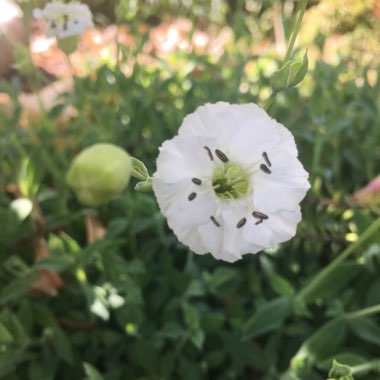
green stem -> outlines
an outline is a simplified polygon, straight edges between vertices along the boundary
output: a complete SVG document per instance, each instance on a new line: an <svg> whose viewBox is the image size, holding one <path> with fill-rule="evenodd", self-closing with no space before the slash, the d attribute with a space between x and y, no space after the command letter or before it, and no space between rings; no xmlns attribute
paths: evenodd
<svg viewBox="0 0 380 380"><path fill-rule="evenodd" d="M267 110L270 108L274 101L277 93L276 92L272 92L270 96L267 99L263 107L266 111Z"/></svg>
<svg viewBox="0 0 380 380"><path fill-rule="evenodd" d="M309 0L301 0L297 9L297 17L294 26L294 28L289 39L286 53L281 66L285 64L289 59L291 57L296 39L299 32L305 11L307 7L308 1ZM265 110L268 110L272 104L277 94L276 92L272 92L268 99L266 101L264 107Z"/></svg>
<svg viewBox="0 0 380 380"><path fill-rule="evenodd" d="M378 218L362 233L360 237L356 242L349 246L325 268L321 271L307 283L305 287L299 292L298 296L301 300L303 299L307 299L309 294L313 292L316 288L320 286L320 283L324 281L337 266L354 252L373 235L380 229L380 218Z"/></svg>
<svg viewBox="0 0 380 380"><path fill-rule="evenodd" d="M380 372L380 360L378 359L359 365L353 366L351 368L353 376L354 375L363 372L371 371L373 370L379 372Z"/></svg>
<svg viewBox="0 0 380 380"><path fill-rule="evenodd" d="M362 309L352 312L345 314L345 318L348 319L352 319L359 318L367 316L378 313L380 313L380 304L373 306Z"/></svg>
<svg viewBox="0 0 380 380"><path fill-rule="evenodd" d="M283 61L284 64L288 59L289 59L292 54L295 42L300 29L304 14L307 6L308 0L302 0L304 1L300 2L298 15L295 24L292 34L289 41L285 57Z"/></svg>

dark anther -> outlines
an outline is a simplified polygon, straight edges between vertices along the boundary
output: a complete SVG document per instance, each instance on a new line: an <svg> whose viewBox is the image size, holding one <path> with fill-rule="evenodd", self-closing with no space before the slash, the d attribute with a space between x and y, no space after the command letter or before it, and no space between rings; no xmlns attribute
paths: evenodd
<svg viewBox="0 0 380 380"><path fill-rule="evenodd" d="M50 26L52 29L55 29L57 26L55 21L51 21Z"/></svg>
<svg viewBox="0 0 380 380"><path fill-rule="evenodd" d="M269 217L265 214L257 211L253 211L252 214L253 217L259 220L254 224L257 225L263 222L263 220L267 220Z"/></svg>
<svg viewBox="0 0 380 380"><path fill-rule="evenodd" d="M192 182L197 185L201 185L202 183L202 181L200 179L196 178L192 178Z"/></svg>
<svg viewBox="0 0 380 380"><path fill-rule="evenodd" d="M243 227L245 224L247 220L245 219L247 218L243 218L237 223L236 227L239 228Z"/></svg>
<svg viewBox="0 0 380 380"><path fill-rule="evenodd" d="M269 218L266 214L256 211L253 211L252 214L253 217L259 219L265 220Z"/></svg>
<svg viewBox="0 0 380 380"><path fill-rule="evenodd" d="M213 222L215 226L220 227L220 225L218 221L213 217L215 216L210 216L211 221Z"/></svg>
<svg viewBox="0 0 380 380"><path fill-rule="evenodd" d="M205 148L211 161L213 161L213 156L211 150L206 146L204 146L204 150Z"/></svg>
<svg viewBox="0 0 380 380"><path fill-rule="evenodd" d="M267 166L271 167L272 165L266 152L263 152L262 155L267 165Z"/></svg>
<svg viewBox="0 0 380 380"><path fill-rule="evenodd" d="M224 163L227 163L229 160L227 156L221 151L217 149L215 151L216 156Z"/></svg>
<svg viewBox="0 0 380 380"><path fill-rule="evenodd" d="M264 164L262 164L261 163L260 168L263 172L267 174L271 174L271 170Z"/></svg>
<svg viewBox="0 0 380 380"><path fill-rule="evenodd" d="M194 192L193 192L188 196L188 200L191 201L195 199L197 194Z"/></svg>

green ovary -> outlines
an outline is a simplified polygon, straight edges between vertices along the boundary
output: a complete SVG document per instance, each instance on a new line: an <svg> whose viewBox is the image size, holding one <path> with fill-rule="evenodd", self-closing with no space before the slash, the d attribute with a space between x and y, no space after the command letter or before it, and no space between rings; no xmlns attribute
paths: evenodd
<svg viewBox="0 0 380 380"><path fill-rule="evenodd" d="M250 189L249 182L249 175L247 171L238 164L228 162L222 165L217 167L214 172L212 178L212 184L216 195L223 200L238 199L246 196Z"/></svg>

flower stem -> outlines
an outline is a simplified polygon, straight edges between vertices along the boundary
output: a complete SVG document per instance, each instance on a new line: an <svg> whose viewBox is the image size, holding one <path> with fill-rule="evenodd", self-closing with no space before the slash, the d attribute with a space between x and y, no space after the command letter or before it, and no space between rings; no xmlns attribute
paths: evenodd
<svg viewBox="0 0 380 380"><path fill-rule="evenodd" d="M284 63L290 58L293 51L294 45L301 26L302 20L307 6L308 0L304 0L299 3L299 9L298 14L291 37L290 37L287 49L286 54L283 61Z"/></svg>
<svg viewBox="0 0 380 380"><path fill-rule="evenodd" d="M337 266L354 252L365 242L380 229L380 218L378 218L364 231L356 242L349 246L325 268L314 277L311 280L303 289L299 292L298 296L301 300L307 299L308 295L314 292L315 289L321 285L324 281Z"/></svg>
<svg viewBox="0 0 380 380"><path fill-rule="evenodd" d="M266 110L268 110L271 106L275 99L277 92L272 92L270 96L267 99L263 107Z"/></svg>
<svg viewBox="0 0 380 380"><path fill-rule="evenodd" d="M377 359L366 363L354 366L351 367L352 373L353 375L358 374L362 372L365 372L373 370L379 372L380 372L380 360L378 359Z"/></svg>
<svg viewBox="0 0 380 380"><path fill-rule="evenodd" d="M296 20L288 42L287 50L284 58L282 64L284 64L288 61L292 54L296 39L300 29L303 18L308 2L308 0L301 0L298 7L296 12L297 14ZM266 101L264 105L264 110L268 110L272 104L278 92L272 92L268 99Z"/></svg>
<svg viewBox="0 0 380 380"><path fill-rule="evenodd" d="M374 314L379 313L380 313L380 304L372 306L352 312L345 314L345 318L350 319L360 318L363 317Z"/></svg>

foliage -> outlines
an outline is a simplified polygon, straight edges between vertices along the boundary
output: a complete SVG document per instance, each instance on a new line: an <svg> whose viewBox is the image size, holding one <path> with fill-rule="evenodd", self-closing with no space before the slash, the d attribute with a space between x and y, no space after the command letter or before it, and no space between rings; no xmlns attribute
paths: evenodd
<svg viewBox="0 0 380 380"><path fill-rule="evenodd" d="M75 78L75 90L28 129L17 127L20 110L17 98L21 86L17 79L1 82L1 90L9 94L14 103L13 112L0 116L0 216L0 278L3 285L0 294L0 379L87 379L91 380L144 379L260 379L264 380L325 379L334 359L352 368L355 379L379 379L380 332L378 310L380 302L380 246L379 233L360 240L370 228L378 227L378 216L373 211L357 207L349 202L350 195L376 176L380 167L379 82L371 83L367 69L354 61L330 65L321 60L314 63L302 84L279 93L269 113L289 128L296 136L301 161L311 174L312 189L303 204L303 219L296 237L276 250L245 257L242 261L227 265L207 256L195 256L179 243L167 227L151 194L134 192L132 184L121 196L95 210L82 207L67 186L65 177L71 161L78 151L96 142L110 142L120 146L147 165L150 173L154 172L154 161L161 143L175 134L184 116L206 102L226 101L263 103L270 91L270 75L283 64L270 54L252 55L246 48L253 39L246 34L229 47L217 61L210 56L175 52L166 60L157 60L151 65L136 63L127 76L119 65L102 66L89 77ZM309 281L350 245L358 243L349 258L337 264L317 286L304 292ZM29 198L34 204L32 214L21 220L11 207L12 200L20 196ZM63 126L56 124L57 116L67 103L75 107L79 114ZM89 238L88 223L96 219L106 228L96 239Z"/></svg>

